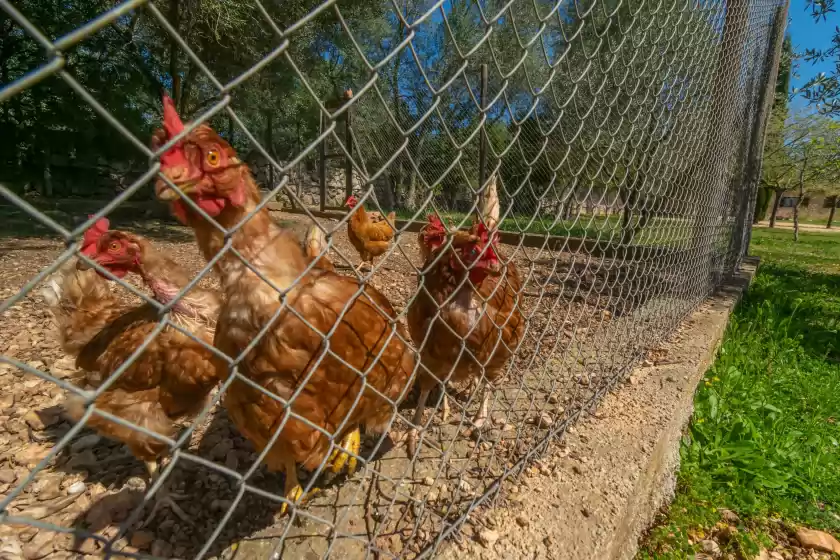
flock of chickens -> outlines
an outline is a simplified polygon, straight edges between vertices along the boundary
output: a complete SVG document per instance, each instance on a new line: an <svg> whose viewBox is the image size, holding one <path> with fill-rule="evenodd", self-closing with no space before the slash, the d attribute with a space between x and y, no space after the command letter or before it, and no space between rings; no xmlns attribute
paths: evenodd
<svg viewBox="0 0 840 560"><path fill-rule="evenodd" d="M128 446L154 478L172 445L179 420L194 418L206 405L213 388L233 376L221 400L233 425L252 443L270 471L285 472L285 508L304 499L296 467L315 470L325 462L335 472L356 470L362 432L380 435L391 426L399 405L416 383L420 394L411 428L405 439L412 458L422 430L424 408L431 391L451 381L472 381L484 394L474 425L479 429L487 418L490 390L521 341L525 330L519 303L522 287L516 266L497 252L498 196L485 198L482 215L469 230L451 230L434 214L418 236L424 263L418 278L418 290L407 311L408 334L387 298L364 280L336 273L329 259L324 232L316 223L302 242L271 220L251 173L231 146L208 126L200 124L161 156L161 175L154 190L181 222L193 229L199 249L218 275L221 291L197 287L183 269L141 236L112 229L104 218L85 233L81 251L85 258L70 260L49 279L43 291L56 322L62 347L85 373L88 383L101 388L92 415L88 411L89 401L77 395L67 396L66 413L76 422L86 416L87 426ZM394 217L369 213L351 196L348 235L366 264L387 251L394 234ZM169 321L162 326L157 305L125 305L110 291L108 281L131 273L140 277L158 303L167 306ZM152 144L157 149L185 130L171 100L165 96L163 128L155 133ZM160 490L145 525L164 504L186 520L173 495ZM226 235L203 214L234 233ZM114 419L118 418L145 429L141 432Z"/></svg>

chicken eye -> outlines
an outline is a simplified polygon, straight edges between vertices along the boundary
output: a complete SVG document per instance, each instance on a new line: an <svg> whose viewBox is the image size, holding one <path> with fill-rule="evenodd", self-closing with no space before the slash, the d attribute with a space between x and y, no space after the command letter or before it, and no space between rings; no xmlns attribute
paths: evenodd
<svg viewBox="0 0 840 560"><path fill-rule="evenodd" d="M109 251L112 252L117 252L120 250L121 246L120 244L116 242L112 242L109 246Z"/></svg>
<svg viewBox="0 0 840 560"><path fill-rule="evenodd" d="M217 166L220 161L220 153L216 150L211 150L207 152L206 159L207 163L213 166Z"/></svg>

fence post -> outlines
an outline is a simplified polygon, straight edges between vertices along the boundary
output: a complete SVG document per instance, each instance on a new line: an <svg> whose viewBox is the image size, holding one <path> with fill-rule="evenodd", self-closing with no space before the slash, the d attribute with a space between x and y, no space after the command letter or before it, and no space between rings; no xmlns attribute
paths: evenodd
<svg viewBox="0 0 840 560"><path fill-rule="evenodd" d="M321 212L325 211L326 201L326 147L327 137L320 142L318 154L319 154L319 208ZM319 131L319 135L323 134L325 122L323 111L320 115Z"/></svg>
<svg viewBox="0 0 840 560"><path fill-rule="evenodd" d="M479 157L479 189L483 188L486 178L487 141L486 124L486 119L482 125L480 136ZM488 83L488 66L486 63L481 65L480 92L480 109L482 117L486 117L485 111L486 107Z"/></svg>
<svg viewBox="0 0 840 560"><path fill-rule="evenodd" d="M788 1L777 8L775 18L771 32L770 56L766 73L766 80L761 102L759 115L753 137L753 149L750 153L748 163L748 179L751 191L747 193L749 201L745 223L742 227L746 230L741 232L743 241L738 253L736 266L740 264L741 259L748 254L751 241L752 225L752 219L755 212L757 188L760 183L763 163L763 153L770 113L775 101L774 93L778 73L789 5Z"/></svg>
<svg viewBox="0 0 840 560"><path fill-rule="evenodd" d="M352 162L353 140L351 129L351 115L352 109L348 109L345 113L345 143L347 154L345 157L345 200L353 194L353 167Z"/></svg>

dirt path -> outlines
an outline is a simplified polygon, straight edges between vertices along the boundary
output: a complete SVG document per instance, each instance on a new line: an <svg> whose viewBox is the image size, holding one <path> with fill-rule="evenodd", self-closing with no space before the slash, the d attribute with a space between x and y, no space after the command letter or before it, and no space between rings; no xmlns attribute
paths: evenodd
<svg viewBox="0 0 840 560"><path fill-rule="evenodd" d="M840 233L840 228L835 226L828 230L823 223L823 225L803 223L800 223L800 231L803 231L819 233ZM793 230L793 222L785 220L786 221L776 221L775 228ZM765 228L769 228L769 222L763 221L755 225L758 227Z"/></svg>

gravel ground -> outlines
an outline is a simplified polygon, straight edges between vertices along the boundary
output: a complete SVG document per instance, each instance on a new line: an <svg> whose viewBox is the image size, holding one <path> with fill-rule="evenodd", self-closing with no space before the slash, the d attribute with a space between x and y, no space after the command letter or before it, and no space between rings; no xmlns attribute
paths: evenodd
<svg viewBox="0 0 840 560"><path fill-rule="evenodd" d="M493 396L491 429L470 437L465 423L478 407L469 390L453 388L449 423L434 422L422 441L421 460L411 463L403 445L386 439L372 457L373 441L366 442L362 455L371 461L348 480L343 476L317 481L325 489L293 518L279 516L279 504L267 496L282 494L282 477L258 468L237 503L240 490L234 478L182 455L166 482L171 491L189 496L180 504L194 522L191 527L164 509L145 529L125 520L141 507L145 491L144 468L123 446L82 429L10 503L7 513L64 528L64 534L27 525L0 524L0 539L9 558L64 558L103 555L107 541L111 550L167 557L194 557L210 542L207 557L264 557L271 551L298 558L363 556L367 550L387 556L420 552L468 510L476 507L482 494L496 492L492 484L536 449L543 449L546 435L576 414L583 403L604 392L613 377L625 373L691 306L691 297L654 298L672 286L675 263L613 263L563 253L505 246L502 252L514 255L527 286L523 308L529 319L529 332L513 363L512 374ZM14 491L72 427L61 415L62 389L10 365L0 367L0 499ZM71 361L58 347L43 299L33 291L0 317L0 353L71 383L79 377ZM9 298L60 254L62 243L38 232L24 239L7 235L0 240L0 298ZM195 429L188 446L188 453L240 473L247 472L257 459L251 447L228 422L224 411L217 407ZM398 310L402 310L415 287L414 266L421 264L414 234L407 234L374 277L373 284L387 295ZM146 235L194 274L204 265L187 229L158 221L113 221L112 225ZM336 238L335 264L342 264L339 252L356 264L359 258L342 231ZM277 220L303 234L306 217L278 213ZM102 541L74 539L72 528L80 528L104 537ZM412 416L413 396L400 407L403 419ZM402 417L393 425L397 434L406 427ZM225 525L213 535L229 512Z"/></svg>

